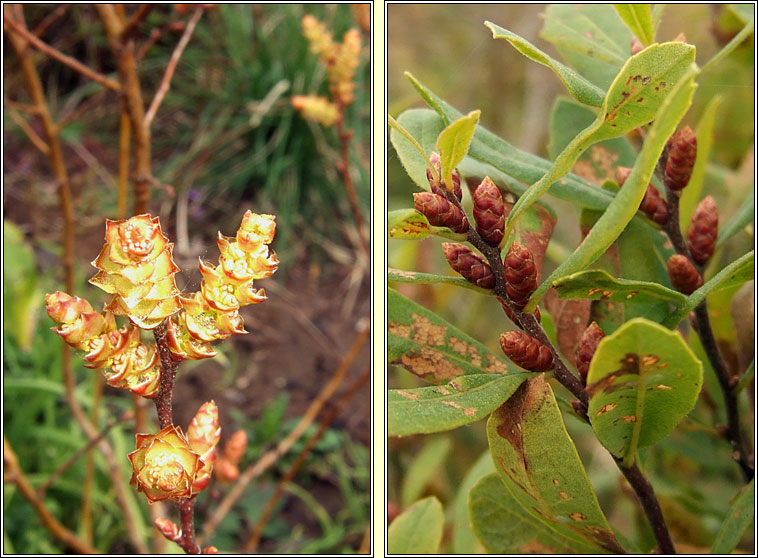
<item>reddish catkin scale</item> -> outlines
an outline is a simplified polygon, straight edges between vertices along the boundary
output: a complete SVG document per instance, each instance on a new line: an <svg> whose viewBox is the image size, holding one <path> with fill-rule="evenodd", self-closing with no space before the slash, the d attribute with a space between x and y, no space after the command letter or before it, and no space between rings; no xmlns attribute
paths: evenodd
<svg viewBox="0 0 758 558"><path fill-rule="evenodd" d="M445 227L449 228L455 232L464 233L469 229L469 223L463 211L448 201L447 199L440 195L428 192L422 192L420 193L414 193L414 205L416 209L426 217L431 225Z"/></svg>
<svg viewBox="0 0 758 558"><path fill-rule="evenodd" d="M498 246L504 235L506 212L506 207L499 189L489 177L485 177L473 193L473 213L476 224L476 230L483 240L492 246Z"/></svg>
<svg viewBox="0 0 758 558"><path fill-rule="evenodd" d="M462 244L456 243L442 243L442 249L445 257L453 270L460 274L469 281L482 288L487 289L492 289L495 285L495 278L490 266L483 258L468 247Z"/></svg>
<svg viewBox="0 0 758 558"><path fill-rule="evenodd" d="M708 196L699 203L693 215L688 233L688 247L694 260L701 265L706 263L711 257L714 251L718 232L718 209L712 197Z"/></svg>
<svg viewBox="0 0 758 558"><path fill-rule="evenodd" d="M697 153L697 141L694 133L688 125L683 129L671 136L668 142L669 151L664 174L665 183L666 187L673 191L679 191L686 187L690 179L695 162Z"/></svg>
<svg viewBox="0 0 758 558"><path fill-rule="evenodd" d="M553 356L549 349L538 340L522 332L514 331L510 331L500 335L500 344L503 351L513 362L522 368L530 371L537 372L547 371L552 369L554 365L553 360Z"/></svg>
<svg viewBox="0 0 758 558"><path fill-rule="evenodd" d="M532 256L528 248L515 240L509 249L504 261L505 267L506 291L513 304L520 310L525 307L531 295L538 286L538 281L535 264Z"/></svg>
<svg viewBox="0 0 758 558"><path fill-rule="evenodd" d="M432 152L429 158L436 171L439 178L438 182L435 181L430 168L426 168L426 175L431 187L432 192L445 197L445 190L440 161L439 154ZM460 181L460 175L455 171L452 172L453 191L459 202L462 198L462 191Z"/></svg>
<svg viewBox="0 0 758 558"><path fill-rule="evenodd" d="M692 262L685 256L678 254L674 254L669 259L667 263L668 273L674 288L683 293L689 295L703 285L703 280Z"/></svg>
<svg viewBox="0 0 758 558"><path fill-rule="evenodd" d="M591 361L599 343L605 335L602 329L593 321L585 330L578 344L577 351L576 366L583 384L586 384L586 380Z"/></svg>
<svg viewBox="0 0 758 558"><path fill-rule="evenodd" d="M658 190L652 184L648 184L647 188L640 205L640 210L644 213L651 219L657 223L662 225L667 221L668 215L668 209L667 202L661 196ZM631 169L626 167L618 167L616 171L616 179L621 188L631 172Z"/></svg>

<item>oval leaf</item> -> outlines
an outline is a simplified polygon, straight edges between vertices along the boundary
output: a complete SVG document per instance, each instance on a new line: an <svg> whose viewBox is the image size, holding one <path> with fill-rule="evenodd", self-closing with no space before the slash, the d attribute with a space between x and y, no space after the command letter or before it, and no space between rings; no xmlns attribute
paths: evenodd
<svg viewBox="0 0 758 558"><path fill-rule="evenodd" d="M673 303L677 305L683 305L686 300L686 296L676 291L667 288L655 283L614 278L608 272L601 270L588 270L569 275L556 280L552 285L556 290L560 298L575 299L607 300L616 302L631 303L644 303L664 301Z"/></svg>
<svg viewBox="0 0 758 558"><path fill-rule="evenodd" d="M541 374L524 382L516 391L513 396L492 414L487 424L487 435L495 466L508 491L532 517L542 523L545 527L575 544L594 546L594 552L624 552L612 532L602 511L579 458L575 447L567 432L551 388Z"/></svg>
<svg viewBox="0 0 758 558"><path fill-rule="evenodd" d="M527 512L509 492L500 478L495 472L481 479L470 491L468 501L470 522L474 533L488 552L492 554L542 554L549 555L572 554L594 554L598 552L596 545L568 539L553 530Z"/></svg>
<svg viewBox="0 0 758 558"><path fill-rule="evenodd" d="M472 525L469 519L469 498L471 490L482 478L488 475L496 475L489 451L484 451L476 461L468 470L465 476L457 488L453 506L452 532L451 543L451 553L458 554L472 555L476 553L479 543L472 529Z"/></svg>
<svg viewBox="0 0 758 558"><path fill-rule="evenodd" d="M442 537L444 518L441 503L434 497L429 497L417 502L398 516L388 528L387 554L437 554Z"/></svg>
<svg viewBox="0 0 758 558"><path fill-rule="evenodd" d="M589 418L599 441L614 455L624 459L626 464L631 464L638 448L653 445L668 435L693 407L702 384L702 365L678 333L643 318L637 318L628 322L600 342L591 363L587 379L587 390L589 397Z"/></svg>
<svg viewBox="0 0 758 558"><path fill-rule="evenodd" d="M620 136L633 129L651 122L679 81L691 71L695 57L695 47L678 41L650 46L628 60L608 90L601 110L594 123L581 132L557 157L552 168L523 195L514 206L506 224L506 237L523 211L544 195L553 183L568 173L580 155L591 145L601 140Z"/></svg>
<svg viewBox="0 0 758 558"><path fill-rule="evenodd" d="M394 269L395 268L388 268L387 275L387 280L391 281L416 284L451 284L456 286L473 290L485 294L491 295L491 291L483 289L468 281L460 276L447 276Z"/></svg>
<svg viewBox="0 0 758 558"><path fill-rule="evenodd" d="M397 122L411 134L427 152L432 150L438 136L445 126L444 122L433 112L423 109L411 109L405 111L397 117ZM420 189L430 191L430 186L426 176L427 165L423 158L409 140L392 127L390 131L390 140L406 172Z"/></svg>
<svg viewBox="0 0 758 558"><path fill-rule="evenodd" d="M654 39L654 32L650 9L650 5L646 4L614 4L614 7L622 20L627 26L645 46L650 45Z"/></svg>
<svg viewBox="0 0 758 558"><path fill-rule="evenodd" d="M402 507L408 507L422 495L430 483L438 477L450 452L452 445L450 437L429 437L412 461L403 478L401 490L401 503Z"/></svg>
<svg viewBox="0 0 758 558"><path fill-rule="evenodd" d="M388 363L401 366L423 379L432 383L445 383L459 376L470 374L502 374L519 371L516 367L437 315L392 289L388 289Z"/></svg>
<svg viewBox="0 0 758 558"><path fill-rule="evenodd" d="M452 189L452 173L455 168L463 159L468 151L481 111L477 110L471 112L467 115L456 120L448 125L439 135L437 141L437 148L439 152L443 180L448 187Z"/></svg>
<svg viewBox="0 0 758 558"><path fill-rule="evenodd" d="M513 394L519 385L531 375L526 373L516 373L504 375L483 374L463 376L443 385L403 390L388 390L388 436L401 436L415 434L426 434L448 430L483 419Z"/></svg>
<svg viewBox="0 0 758 558"><path fill-rule="evenodd" d="M754 478L747 486L743 487L733 501L733 503L725 519L720 528L715 541L711 550L711 554L728 554L732 552L737 545L745 530L749 526L753 519L755 512L754 500L755 502Z"/></svg>
<svg viewBox="0 0 758 558"><path fill-rule="evenodd" d="M565 85L571 95L580 102L591 106L598 107L602 105L605 92L590 82L575 71L557 61L537 48L528 41L506 29L488 21L484 24L490 29L495 39L505 39L519 51L527 57L551 69Z"/></svg>

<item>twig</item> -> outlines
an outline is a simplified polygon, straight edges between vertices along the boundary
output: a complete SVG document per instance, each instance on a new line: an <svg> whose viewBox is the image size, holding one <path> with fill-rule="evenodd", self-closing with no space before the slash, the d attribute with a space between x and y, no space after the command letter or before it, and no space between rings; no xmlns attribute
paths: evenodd
<svg viewBox="0 0 758 558"><path fill-rule="evenodd" d="M159 393L154 399L159 419L160 428L162 429L173 424L172 409L172 401L173 385L177 369L178 363L173 360L168 346L167 337L167 329L166 320L153 330L161 362L160 382Z"/></svg>
<svg viewBox="0 0 758 558"><path fill-rule="evenodd" d="M138 29L140 24L147 16L151 12L155 6L154 4L142 4L137 11L126 23L121 33L120 39L124 42L132 38L132 36Z"/></svg>
<svg viewBox="0 0 758 558"><path fill-rule="evenodd" d="M83 75L89 79L115 91L120 91L120 87L118 83L100 74L71 57L62 53L44 42L17 23L6 14L4 17L4 22L11 30L37 49L42 52L68 66Z"/></svg>
<svg viewBox="0 0 758 558"><path fill-rule="evenodd" d="M48 531L68 547L82 554L99 554L100 552L80 539L75 534L60 523L50 512L24 475L19 465L17 457L6 437L4 435L4 446L3 457L6 483L8 479L16 485L23 496L31 505Z"/></svg>
<svg viewBox="0 0 758 558"><path fill-rule="evenodd" d="M193 518L194 514L194 499L183 499L178 505L180 516L181 534L181 539L176 543L189 554L200 554L200 548L195 539Z"/></svg>
<svg viewBox="0 0 758 558"><path fill-rule="evenodd" d="M192 34L204 11L203 7L198 7L194 12L172 54L159 87L147 112L144 119L144 126L149 128L159 107L170 87L170 83L180 58L189 41Z"/></svg>
<svg viewBox="0 0 758 558"><path fill-rule="evenodd" d="M126 218L127 191L129 170L130 140L131 136L129 119L125 104L122 99L120 112L119 153L118 184L117 189L117 215L118 219L122 219Z"/></svg>
<svg viewBox="0 0 758 558"><path fill-rule="evenodd" d="M89 440L87 444L72 454L67 461L60 466L56 471L52 473L44 483L38 487L37 491L41 498L44 496L48 488L68 469L84 454L88 452L102 440L106 437L109 432L114 426L132 419L134 414L127 412L116 420L110 421L103 429L96 438Z"/></svg>
<svg viewBox="0 0 758 558"><path fill-rule="evenodd" d="M287 453L292 446L302 435L313 422L332 394L337 390L368 337L371 329L366 328L358 335L353 344L329 381L312 402L293 430L273 449L267 452L241 474L234 486L218 506L213 514L204 525L201 538L204 542L210 538L218 525L229 512L233 506L242 495L248 484L275 463L280 458Z"/></svg>
<svg viewBox="0 0 758 558"><path fill-rule="evenodd" d="M330 425L338 415L342 407L370 378L370 367L355 381L351 384L322 418L317 432L309 439L304 448L280 480L274 492L267 503L243 551L244 553L251 554L255 552L259 544L261 535L284 491L284 487L292 480Z"/></svg>
<svg viewBox="0 0 758 558"><path fill-rule="evenodd" d="M33 129L21 116L17 111L9 107L9 114L11 118L26 135L35 147L47 157L50 153L50 149L46 142L41 138L37 134Z"/></svg>
<svg viewBox="0 0 758 558"><path fill-rule="evenodd" d="M349 154L349 145L352 134L352 130L345 130L344 126L345 108L342 103L337 103L339 114L336 125L341 148L341 159L338 163L337 168L341 175L347 191L350 202L353 215L365 253L370 257L370 248L368 242L365 237L365 231L355 190L350 173Z"/></svg>
<svg viewBox="0 0 758 558"><path fill-rule="evenodd" d="M68 9L70 5L62 4L52 12L43 18L35 27L32 32L35 36L40 37L45 30L55 21L61 17Z"/></svg>

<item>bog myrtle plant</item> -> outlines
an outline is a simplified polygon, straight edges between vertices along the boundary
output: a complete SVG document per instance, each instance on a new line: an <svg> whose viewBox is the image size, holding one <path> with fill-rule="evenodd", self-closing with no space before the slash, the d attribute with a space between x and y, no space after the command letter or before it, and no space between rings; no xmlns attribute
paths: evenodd
<svg viewBox="0 0 758 558"><path fill-rule="evenodd" d="M274 216L256 214L247 210L234 237L226 237L219 232L217 242L220 253L218 265L200 260L199 265L202 278L199 291L183 295L176 286L175 276L179 270L172 257L173 245L162 232L159 218L144 213L125 220L106 220L105 244L92 264L98 271L89 282L112 296L100 313L85 299L59 291L46 295L47 313L58 324L53 330L71 346L84 352L85 367L102 370L109 385L130 391L155 402L161 430L154 434L137 433L135 450L128 455L133 470L130 483L152 503L167 500L176 501L181 520L181 527L166 518L157 518L155 524L161 533L189 553L201 552L194 538L193 511L195 497L208 486L216 458L216 449L221 433L217 406L212 400L201 406L185 432L172 418L172 395L177 365L184 360L198 360L216 356L211 342L246 333L239 308L266 300L265 290L256 288L253 281L271 276L278 268L278 259L269 246L275 235ZM239 461L239 451L224 450L225 472ZM153 332L156 343L145 344L141 341L141 332ZM202 553L218 553L214 546L203 548ZM116 316L127 318L119 329ZM234 443L245 451L241 440Z"/></svg>
<svg viewBox="0 0 758 558"><path fill-rule="evenodd" d="M409 176L424 191L413 195L413 208L391 211L387 221L390 240L420 240L435 234L448 240L440 247L454 277L389 268L391 284L454 284L489 297L508 319L493 324L505 359L428 309L390 287L388 295L388 360L434 386L391 390L388 395L388 432L390 437L443 432L487 418L489 454L475 464L467 479L467 521L461 521L456 503L453 543L465 528L491 553L676 553L676 545L691 542L673 536L652 477L654 446L673 436L688 438L698 426L720 440L713 446L743 485L736 493L720 494L721 525L709 539L712 553L733 551L753 516L753 449L747 433L743 387L752 380L753 365L739 371L729 367L715 338L705 297L753 279L754 256L752 250L719 269L707 268L718 248L750 222L752 209L720 232L718 210L713 196L701 196L705 153L699 152L696 134L682 123L696 93L699 78L752 32L752 21L703 68L695 65L695 48L682 37L656 43L655 34L661 11L645 5L587 6L552 5L547 9L544 36L566 55L576 66L568 67L509 30L487 21L494 38L504 40L530 59L552 69L574 99L560 99L554 110L554 143L562 145L551 162L521 151L479 125L479 110L464 115L410 74L406 74L430 109L411 109L389 120L393 147ZM588 426L627 482L646 519L652 538L624 536L609 524L563 420L577 421ZM389 524L389 553L437 553L445 518L438 498L428 496L409 507ZM558 216L544 197L548 193L578 206L583 239L550 274L543 274L543 263ZM706 382L708 405L724 413L724 423L712 412L713 427L692 414ZM591 184L585 156L602 163ZM679 211L684 199L693 208L685 218ZM594 31L601 23L607 32L601 39ZM642 139L636 149L629 139L630 133ZM464 197L464 182L472 195Z"/></svg>

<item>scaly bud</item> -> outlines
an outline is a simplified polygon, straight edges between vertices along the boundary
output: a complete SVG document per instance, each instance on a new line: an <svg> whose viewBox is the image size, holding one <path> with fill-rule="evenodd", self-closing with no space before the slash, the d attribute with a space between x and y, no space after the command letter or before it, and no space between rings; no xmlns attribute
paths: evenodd
<svg viewBox="0 0 758 558"><path fill-rule="evenodd" d="M500 344L503 351L515 364L529 371L538 372L550 370L554 367L553 356L549 349L538 340L522 332L514 331L510 331L500 335Z"/></svg>
<svg viewBox="0 0 758 558"><path fill-rule="evenodd" d="M213 469L213 474L221 483L231 483L236 481L239 477L240 472L238 466L224 457L219 457Z"/></svg>
<svg viewBox="0 0 758 558"><path fill-rule="evenodd" d="M594 320L585 330L577 346L577 351L576 366L583 384L586 384L586 380L591 361L599 343L605 335L602 329L601 329Z"/></svg>
<svg viewBox="0 0 758 558"><path fill-rule="evenodd" d="M179 526L166 518L159 517L155 519L154 524L164 537L170 541L177 542L182 538L182 532Z"/></svg>
<svg viewBox="0 0 758 558"><path fill-rule="evenodd" d="M532 256L527 247L514 240L504 260L505 268L506 290L509 298L517 308L522 309L527 303L531 295L538 286L538 281L535 264Z"/></svg>
<svg viewBox="0 0 758 558"><path fill-rule="evenodd" d="M233 433L229 440L225 443L223 451L223 457L231 462L236 464L240 462L246 450L248 441L246 432L240 429Z"/></svg>
<svg viewBox="0 0 758 558"><path fill-rule="evenodd" d="M445 187L442 175L440 159L438 153L432 152L429 157L430 161L434 166L439 178L439 182L435 182L430 168L426 168L426 174L432 192L445 197ZM452 172L453 192L459 202L462 198L462 191L460 181L460 175L455 170Z"/></svg>
<svg viewBox="0 0 758 558"><path fill-rule="evenodd" d="M473 193L473 213L476 224L476 229L480 236L491 246L498 246L504 235L506 212L506 207L499 189L489 177L485 177Z"/></svg>
<svg viewBox="0 0 758 558"><path fill-rule="evenodd" d="M688 125L686 127L672 135L668 142L669 151L664 174L665 182L666 187L674 191L682 190L689 182L696 158L697 152L697 141L694 133Z"/></svg>
<svg viewBox="0 0 758 558"><path fill-rule="evenodd" d="M202 461L202 467L198 472L192 486L192 493L195 494L201 491L208 485L213 467L216 460L216 447L220 438L221 430L219 423L218 410L214 401L209 401L202 405L192 420L187 432L187 440L191 450L199 455Z"/></svg>
<svg viewBox="0 0 758 558"><path fill-rule="evenodd" d="M657 189L653 184L649 183L640 205L640 210L657 223L662 225L668 220L668 208L666 200L663 199ZM621 188L631 172L631 169L626 167L618 167L616 170L616 179Z"/></svg>
<svg viewBox="0 0 758 558"><path fill-rule="evenodd" d="M706 263L710 258L714 252L716 239L718 234L718 210L716 204L711 196L707 196L698 205L692 217L691 224L688 233L688 247L694 260L701 265Z"/></svg>
<svg viewBox="0 0 758 558"><path fill-rule="evenodd" d="M469 281L482 288L487 289L492 289L495 285L495 278L490 266L483 258L468 247L461 243L442 243L442 249L445 257L453 270L460 274Z"/></svg>
<svg viewBox="0 0 758 558"><path fill-rule="evenodd" d="M463 211L451 203L443 196L428 192L413 193L415 209L426 217L431 225L449 228L455 232L464 233L469 229L469 223Z"/></svg>
<svg viewBox="0 0 758 558"><path fill-rule="evenodd" d="M667 263L668 273L674 288L683 293L689 295L703 285L703 279L691 261L685 256L678 254L674 254L669 259Z"/></svg>
<svg viewBox="0 0 758 558"><path fill-rule="evenodd" d="M219 552L217 547L213 546L208 546L204 548L203 548L201 553L204 554L218 554Z"/></svg>

